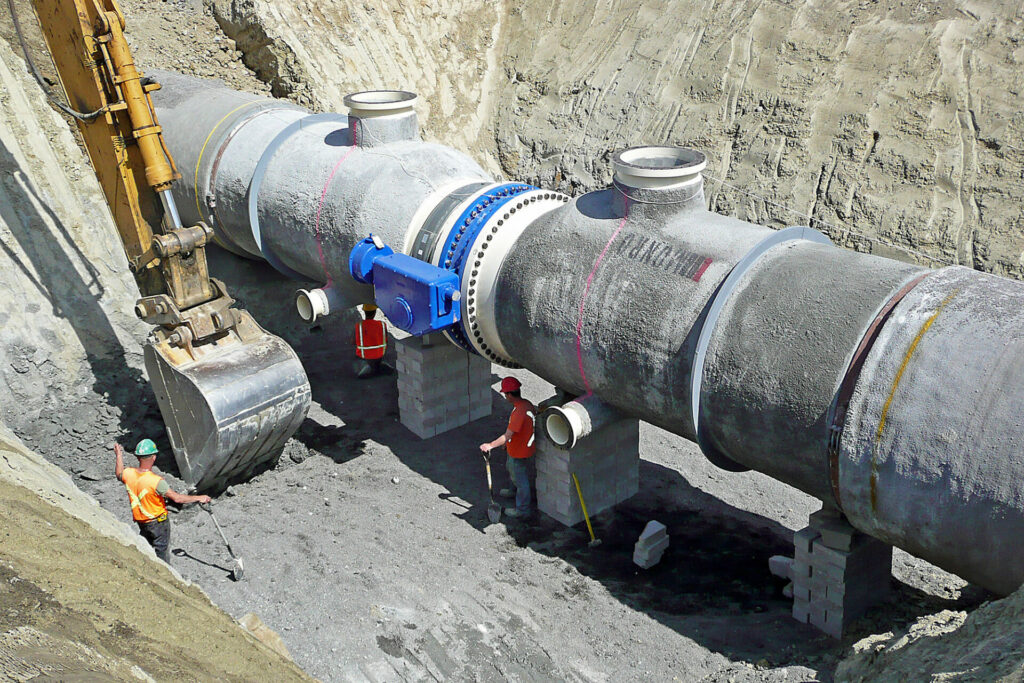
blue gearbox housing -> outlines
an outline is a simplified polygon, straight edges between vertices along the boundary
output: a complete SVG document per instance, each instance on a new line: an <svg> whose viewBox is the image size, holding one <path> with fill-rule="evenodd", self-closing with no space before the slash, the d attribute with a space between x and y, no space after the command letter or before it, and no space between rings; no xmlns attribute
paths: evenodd
<svg viewBox="0 0 1024 683"><path fill-rule="evenodd" d="M372 234L354 247L349 258L350 274L359 282L373 285L376 304L393 325L411 334L418 336L442 330L458 323L461 318L459 278L456 273L394 251Z"/></svg>

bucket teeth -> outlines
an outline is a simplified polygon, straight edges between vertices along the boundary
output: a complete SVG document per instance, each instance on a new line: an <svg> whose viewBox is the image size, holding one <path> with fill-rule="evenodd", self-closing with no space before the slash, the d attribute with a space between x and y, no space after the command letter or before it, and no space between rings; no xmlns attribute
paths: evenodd
<svg viewBox="0 0 1024 683"><path fill-rule="evenodd" d="M212 343L194 347L195 357L165 342L150 342L144 350L146 368L162 414L181 477L190 488L200 491L219 491L232 482L245 479L279 456L286 442L305 418L311 400L309 383L298 357L286 342L256 326L262 333L244 342L233 332Z"/></svg>

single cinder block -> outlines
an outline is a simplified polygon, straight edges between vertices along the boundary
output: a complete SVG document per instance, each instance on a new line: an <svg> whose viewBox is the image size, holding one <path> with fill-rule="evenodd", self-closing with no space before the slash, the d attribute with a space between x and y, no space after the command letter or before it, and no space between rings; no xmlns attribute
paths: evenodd
<svg viewBox="0 0 1024 683"><path fill-rule="evenodd" d="M437 432L435 427L428 427L420 423L412 422L402 422L403 425L421 439L426 439L435 436Z"/></svg>
<svg viewBox="0 0 1024 683"><path fill-rule="evenodd" d="M669 547L670 539L668 536L662 536L656 540L648 542L640 542L639 540L635 546L635 552L642 552L648 554L648 555L659 554Z"/></svg>
<svg viewBox="0 0 1024 683"><path fill-rule="evenodd" d="M792 568L793 562L793 558L779 555L769 557L769 570L772 575L785 579L792 580L793 576Z"/></svg>
<svg viewBox="0 0 1024 683"><path fill-rule="evenodd" d="M794 533L794 545L796 550L806 553L811 553L811 543L820 536L819 532L811 527L808 527Z"/></svg>
<svg viewBox="0 0 1024 683"><path fill-rule="evenodd" d="M662 537L667 536L667 527L663 524L655 520L651 520L646 524L638 540L638 544L647 541L660 539Z"/></svg>
<svg viewBox="0 0 1024 683"><path fill-rule="evenodd" d="M809 623L834 638L841 639L843 635L846 625L843 613L825 609L817 609L812 605L809 616Z"/></svg>
<svg viewBox="0 0 1024 683"><path fill-rule="evenodd" d="M802 561L798 558L795 558L792 564L792 574L794 581L799 581L805 579L809 579L812 575L812 566L806 562Z"/></svg>
<svg viewBox="0 0 1024 683"><path fill-rule="evenodd" d="M798 622L806 624L809 623L810 611L809 606L809 602L796 596L795 593L792 612L793 616Z"/></svg>

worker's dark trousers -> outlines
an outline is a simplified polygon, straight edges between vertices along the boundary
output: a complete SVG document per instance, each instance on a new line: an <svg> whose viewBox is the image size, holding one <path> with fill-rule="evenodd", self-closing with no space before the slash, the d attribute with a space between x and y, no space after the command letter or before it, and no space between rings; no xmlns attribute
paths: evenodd
<svg viewBox="0 0 1024 683"><path fill-rule="evenodd" d="M163 521L143 523L137 522L141 534L154 549L158 557L168 564L170 564L169 542L170 540L170 523L168 518Z"/></svg>
<svg viewBox="0 0 1024 683"><path fill-rule="evenodd" d="M383 374L383 358L373 359L365 359L357 358L353 365L353 369L354 373L358 379L364 379L378 375Z"/></svg>

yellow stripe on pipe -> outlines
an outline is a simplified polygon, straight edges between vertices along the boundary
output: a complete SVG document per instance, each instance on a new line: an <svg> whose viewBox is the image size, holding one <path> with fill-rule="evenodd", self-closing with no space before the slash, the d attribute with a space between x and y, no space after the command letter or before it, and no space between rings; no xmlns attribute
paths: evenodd
<svg viewBox="0 0 1024 683"><path fill-rule="evenodd" d="M194 183L194 190L197 212L200 220L204 219L200 203L198 191L198 177L200 165L206 148L213 135L222 123L230 116L239 110L250 105L259 103L263 100L256 100L244 103L233 109L223 116L210 131L203 144L196 163Z"/></svg>
<svg viewBox="0 0 1024 683"><path fill-rule="evenodd" d="M870 489L870 499L872 510L877 512L877 485L879 465L877 455L889 412L891 408L899 385L912 357L915 353L919 343L945 307L959 293L959 289L949 294L939 305L935 311L924 323L913 340L904 357L893 381L888 397L884 404L873 444L871 458Z"/></svg>

